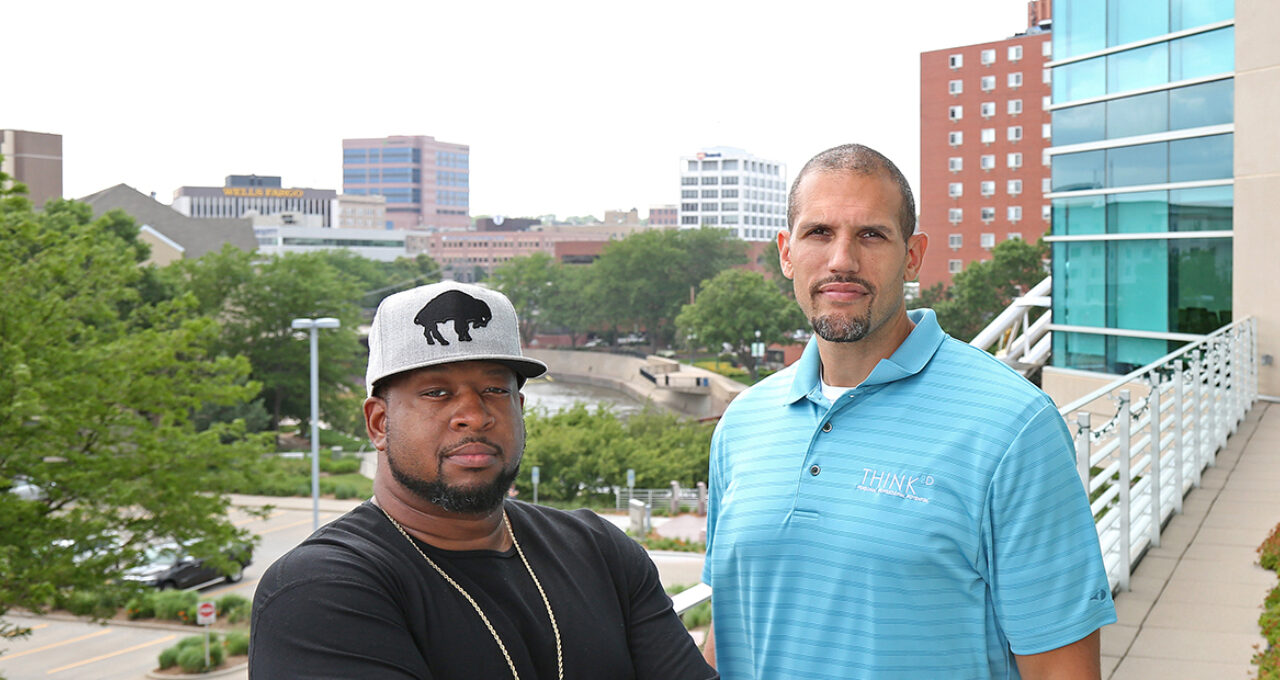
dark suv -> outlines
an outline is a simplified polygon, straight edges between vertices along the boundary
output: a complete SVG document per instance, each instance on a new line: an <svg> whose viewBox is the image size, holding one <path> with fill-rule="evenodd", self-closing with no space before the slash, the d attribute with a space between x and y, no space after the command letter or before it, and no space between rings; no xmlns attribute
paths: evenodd
<svg viewBox="0 0 1280 680"><path fill-rule="evenodd" d="M145 552L146 564L126 570L125 579L163 589L177 588L182 589L205 586L221 580L232 583L241 580L244 568L251 564L252 546L248 544L240 544L224 551L230 562L230 572L221 571L189 555L185 547L175 543L165 543L150 547Z"/></svg>

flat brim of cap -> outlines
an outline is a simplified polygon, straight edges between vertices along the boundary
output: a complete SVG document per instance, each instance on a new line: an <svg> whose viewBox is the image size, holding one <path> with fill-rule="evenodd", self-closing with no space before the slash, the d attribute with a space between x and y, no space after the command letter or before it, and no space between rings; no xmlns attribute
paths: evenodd
<svg viewBox="0 0 1280 680"><path fill-rule="evenodd" d="M512 369L520 380L521 385L528 379L544 375L548 370L548 365L538 360L525 357L512 357L508 355L469 355L465 357L451 357L433 361L428 361L409 366L400 371L377 378L372 385L367 386L368 393L372 395L373 386L394 377L420 369L435 366L474 361L485 361L502 364Z"/></svg>

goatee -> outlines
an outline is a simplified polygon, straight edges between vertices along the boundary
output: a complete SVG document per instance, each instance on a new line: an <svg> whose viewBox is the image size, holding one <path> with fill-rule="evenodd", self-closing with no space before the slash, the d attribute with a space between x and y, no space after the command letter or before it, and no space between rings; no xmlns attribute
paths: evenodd
<svg viewBox="0 0 1280 680"><path fill-rule="evenodd" d="M396 456L388 446L387 453L387 463L393 478L406 489L426 501L446 511L459 514L485 514L500 507L519 471L519 461L510 470L504 467L490 483L473 486L449 485L443 481L443 455L437 454L437 467L435 479L429 482L412 476L398 465ZM469 441L484 442L499 448L480 437ZM502 457L503 452L499 449L498 456ZM523 457L518 455L517 462Z"/></svg>
<svg viewBox="0 0 1280 680"><path fill-rule="evenodd" d="M875 288L870 282L855 276L841 275L834 275L815 282L810 288L810 300L819 295L823 286L832 283L851 283L858 284L866 291L868 299L867 310L861 317L844 316L833 314L811 317L809 320L816 334L826 341L842 343L860 341L867 335L871 326L871 307L870 300L874 299Z"/></svg>

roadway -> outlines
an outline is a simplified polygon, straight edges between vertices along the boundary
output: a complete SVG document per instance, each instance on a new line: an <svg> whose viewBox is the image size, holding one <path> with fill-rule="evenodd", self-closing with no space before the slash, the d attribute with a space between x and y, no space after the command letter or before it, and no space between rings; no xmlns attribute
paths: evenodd
<svg viewBox="0 0 1280 680"><path fill-rule="evenodd" d="M198 627L111 620L103 623L94 623L63 616L33 616L14 611L4 615L9 622L34 629L28 638L8 642L0 659L0 675L11 680L140 680L156 667L159 652L186 636L200 633ZM232 521L261 537L251 565L245 569L243 580L236 584L217 584L201 590L202 598L213 599L228 593L237 593L251 600L261 576L274 561L312 533L311 499L282 499L261 497L233 496ZM702 564L701 554L654 552L664 585L697 583ZM360 502L322 500L320 518L322 524L332 521ZM245 512L241 506L267 503L277 506L266 518L257 518ZM231 680L247 680L247 671L242 670L222 677Z"/></svg>

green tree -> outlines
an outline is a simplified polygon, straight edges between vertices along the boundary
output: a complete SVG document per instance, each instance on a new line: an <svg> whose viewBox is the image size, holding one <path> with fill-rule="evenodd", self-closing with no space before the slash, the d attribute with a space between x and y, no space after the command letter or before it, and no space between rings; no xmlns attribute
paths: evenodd
<svg viewBox="0 0 1280 680"><path fill-rule="evenodd" d="M228 246L195 260L184 260L171 265L170 277L181 290L190 291L200 302L200 311L222 321L218 349L229 356L244 356L250 361L253 378L261 383L264 402L274 426L287 416L308 422L310 413L309 338L306 331L295 331L290 327L293 318L336 317L342 326L318 332L319 374L322 418L333 424L341 422L352 428L351 407L364 354L356 332L361 318L355 301L362 283L332 264L332 255L324 253L288 253L254 264L254 255Z"/></svg>
<svg viewBox="0 0 1280 680"><path fill-rule="evenodd" d="M540 325L549 301L556 293L554 286L560 274L560 267L549 253L539 252L526 256L514 257L495 268L489 280L494 287L510 299L518 316L521 336L526 344L532 341Z"/></svg>
<svg viewBox="0 0 1280 680"><path fill-rule="evenodd" d="M0 284L7 292L0 299L0 574L0 614L15 606L40 610L68 588L102 588L138 557L140 547L156 539L194 540L193 553L217 563L221 545L249 536L226 520L227 498L217 492L227 475L254 462L267 447L261 437L245 436L243 422L221 422L199 431L191 415L205 404L232 406L253 399L259 386L248 379L249 365L245 358L215 353L218 323L197 313L198 301L190 295L154 302L144 301L136 229L115 214L94 220L88 205L56 200L37 213L22 196L6 195L0 199ZM119 550L89 550L106 545L113 536L128 540ZM23 496L9 492L17 484L33 484ZM8 636L12 626L0 625L0 632Z"/></svg>
<svg viewBox="0 0 1280 680"><path fill-rule="evenodd" d="M682 305L694 296L700 284L725 269L745 262L745 243L730 237L727 229L703 228L695 230L654 230L639 233L606 246L602 255L593 265L593 294L599 300L606 321L614 324L630 322L649 333L652 351L662 344L669 344L675 335L674 320Z"/></svg>
<svg viewBox="0 0 1280 680"><path fill-rule="evenodd" d="M529 470L534 465L540 466L539 498L566 502L580 500L602 489L625 486L627 468L636 470L636 485L643 488L663 488L673 480L688 488L706 479L712 427L668 413L648 409L623 419L607 409L591 409L580 402L557 413L533 411L526 414L527 441L522 473L515 484L523 496L531 495L532 487Z"/></svg>
<svg viewBox="0 0 1280 680"><path fill-rule="evenodd" d="M1047 276L1044 264L1048 256L1048 246L1042 241L1034 245L1016 238L999 243L992 251L992 260L972 262L953 278L952 286L943 292L935 286L922 293L919 306L931 306L937 314L940 326L952 336L967 342L986 326L1019 295L1024 293Z"/></svg>
<svg viewBox="0 0 1280 680"><path fill-rule="evenodd" d="M740 364L748 370L752 382L758 378L757 358L751 354L751 343L759 341L766 344L789 342L789 333L806 325L805 317L795 302L782 295L775 286L758 273L740 269L727 269L707 282L693 304L685 305L675 321L682 334L695 333L699 342L718 351L721 346L728 345Z"/></svg>
<svg viewBox="0 0 1280 680"><path fill-rule="evenodd" d="M552 282L550 294L543 306L545 324L569 335L571 346L576 347L579 338L598 325L601 321L602 315L598 313L599 307L592 298L591 276L593 271L589 266L577 265L560 265Z"/></svg>

